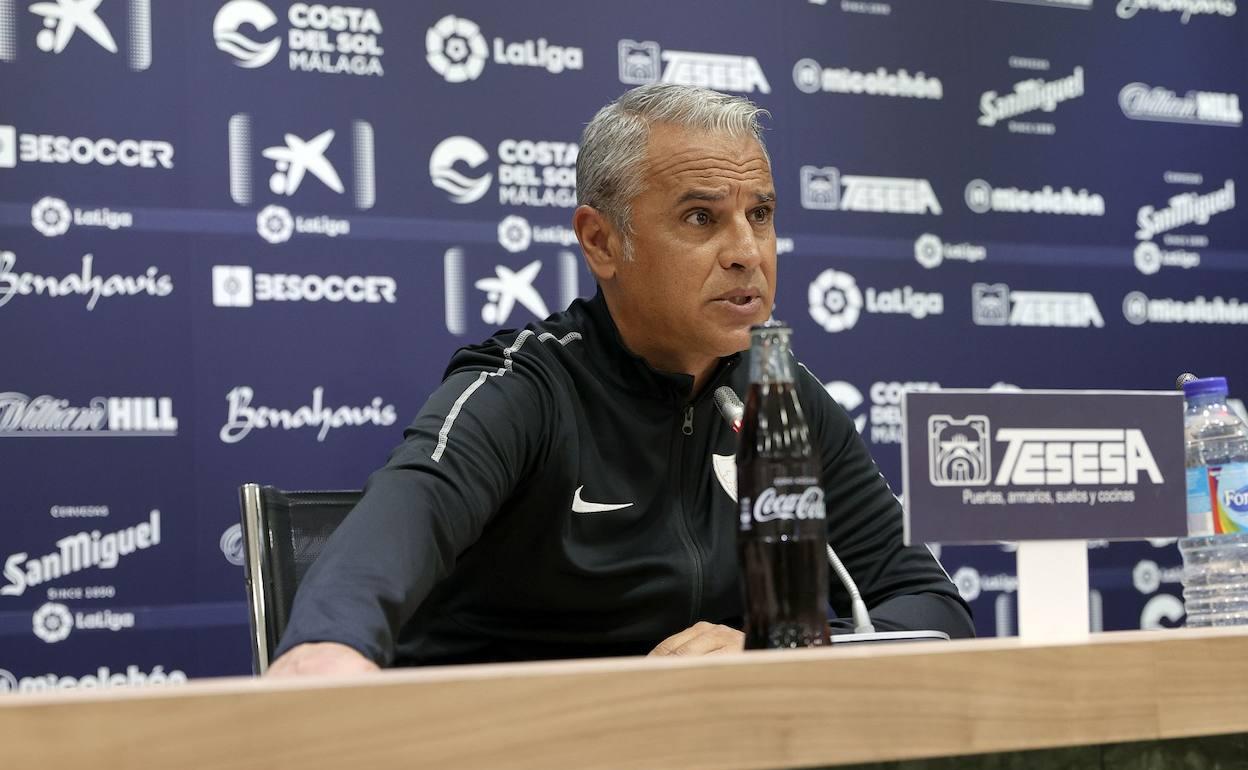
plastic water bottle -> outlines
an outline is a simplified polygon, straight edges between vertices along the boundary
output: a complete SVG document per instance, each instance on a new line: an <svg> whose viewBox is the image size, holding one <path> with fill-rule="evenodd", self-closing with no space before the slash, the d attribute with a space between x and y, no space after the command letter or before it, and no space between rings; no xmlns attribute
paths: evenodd
<svg viewBox="0 0 1248 770"><path fill-rule="evenodd" d="M1227 384L1224 377L1193 380L1183 386L1187 401L1185 416L1188 534L1179 544L1184 563L1184 595L1188 626L1248 625L1248 427L1227 405Z"/></svg>

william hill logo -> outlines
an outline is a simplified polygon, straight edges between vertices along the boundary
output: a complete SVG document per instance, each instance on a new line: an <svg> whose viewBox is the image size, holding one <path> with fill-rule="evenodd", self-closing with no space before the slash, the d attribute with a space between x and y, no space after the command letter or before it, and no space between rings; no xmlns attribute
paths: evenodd
<svg viewBox="0 0 1248 770"><path fill-rule="evenodd" d="M929 480L933 486L1044 486L1139 484L1145 478L1152 484L1162 484L1164 480L1142 431L1138 429L1047 429L999 428L993 436L988 416L974 414L958 420L951 415L932 415L928 420L929 460ZM990 438L1006 446L993 476L992 442Z"/></svg>

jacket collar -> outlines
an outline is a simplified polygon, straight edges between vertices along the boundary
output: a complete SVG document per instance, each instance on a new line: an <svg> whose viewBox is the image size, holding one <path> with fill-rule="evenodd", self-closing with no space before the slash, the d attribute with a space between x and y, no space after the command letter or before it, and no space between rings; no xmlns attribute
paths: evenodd
<svg viewBox="0 0 1248 770"><path fill-rule="evenodd" d="M653 367L641 357L630 351L623 341L600 288L591 299L577 301L585 316L589 333L586 340L603 355L594 357L596 366L607 379L625 390L643 395L673 397L684 403L690 399L694 381L693 375L663 371ZM725 372L735 367L742 356L738 352L720 359L703 394L710 391Z"/></svg>

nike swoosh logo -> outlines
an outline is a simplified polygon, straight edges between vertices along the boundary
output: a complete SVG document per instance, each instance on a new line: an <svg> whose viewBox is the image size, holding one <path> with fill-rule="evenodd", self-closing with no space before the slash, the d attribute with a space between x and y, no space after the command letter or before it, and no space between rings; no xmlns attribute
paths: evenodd
<svg viewBox="0 0 1248 770"><path fill-rule="evenodd" d="M575 492L571 508L574 513L593 513L613 511L631 507L633 503L614 504L587 502L582 499L581 493L584 488L582 484Z"/></svg>
<svg viewBox="0 0 1248 770"><path fill-rule="evenodd" d="M721 486L733 501L737 503L737 481L735 455L721 455L712 453L712 457L714 473Z"/></svg>

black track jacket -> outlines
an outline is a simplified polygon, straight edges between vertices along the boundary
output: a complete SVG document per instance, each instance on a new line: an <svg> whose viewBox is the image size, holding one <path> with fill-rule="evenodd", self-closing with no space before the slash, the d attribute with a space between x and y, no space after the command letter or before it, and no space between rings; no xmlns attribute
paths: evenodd
<svg viewBox="0 0 1248 770"><path fill-rule="evenodd" d="M509 330L455 353L445 376L383 468L371 475L361 501L336 532L302 582L278 654L306 641L344 642L383 666L641 654L701 619L740 627L742 608L736 548L735 464L736 436L713 405L712 392L726 383L744 398L748 377L747 355L723 358L710 383L691 401L692 376L658 372L624 347L601 293L520 331ZM829 540L856 579L878 630L932 628L960 638L973 635L970 613L940 565L924 546L902 546L902 512L846 413L804 367L796 367L798 393L820 454ZM847 593L829 570L831 603L838 615L849 615Z"/></svg>

